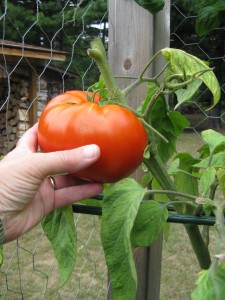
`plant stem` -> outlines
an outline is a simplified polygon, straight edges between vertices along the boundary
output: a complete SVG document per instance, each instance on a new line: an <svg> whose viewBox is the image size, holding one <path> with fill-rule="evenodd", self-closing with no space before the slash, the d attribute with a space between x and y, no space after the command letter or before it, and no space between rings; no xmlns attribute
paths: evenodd
<svg viewBox="0 0 225 300"><path fill-rule="evenodd" d="M146 128L147 128L153 132L166 143L170 142L158 131L147 122L142 118L140 120Z"/></svg>
<svg viewBox="0 0 225 300"><path fill-rule="evenodd" d="M158 84L157 80L156 78L152 78L140 77L141 78L136 78L136 80L124 89L123 90L124 95L126 96L135 88L139 85L146 82L152 82L156 84L157 86Z"/></svg>
<svg viewBox="0 0 225 300"><path fill-rule="evenodd" d="M157 85L159 85L157 80L165 70L168 67L169 63L167 63L165 67L161 70L159 74L152 78L148 78L144 77L144 75L147 70L154 61L161 53L161 51L158 51L151 59L145 67L141 73L141 74L138 78L134 78L132 79L136 79L132 84L124 89L123 92L125 95L126 96L136 87L141 84L145 82L153 82Z"/></svg>
<svg viewBox="0 0 225 300"><path fill-rule="evenodd" d="M164 194L168 195L170 194L174 196L177 196L186 198L194 200L196 199L196 196L180 192L176 191L166 190L147 190L145 194L145 195L156 194ZM175 201L175 198L173 198L173 201ZM182 204L185 204L185 202L182 202ZM196 205L192 203L192 205L196 206ZM177 204L177 201L176 202Z"/></svg>
<svg viewBox="0 0 225 300"><path fill-rule="evenodd" d="M196 208L196 206L193 202L189 201L184 201L180 200L179 202L179 200L175 202L177 204L188 205L194 208ZM167 206L168 208L169 205L173 204L174 207L174 201L167 203L166 207ZM185 195L180 195L183 197L186 195L184 194Z"/></svg>
<svg viewBox="0 0 225 300"><path fill-rule="evenodd" d="M185 224L184 226L188 235L193 249L200 265L201 269L207 269L209 268L211 263L211 259L207 245L205 243L199 228L197 225L189 224Z"/></svg>
<svg viewBox="0 0 225 300"><path fill-rule="evenodd" d="M140 119L143 118L143 115L137 111L133 109L129 106L122 103L117 103L117 105L127 109L131 111L134 115ZM113 101L109 101L111 100L107 101L109 104L115 104L115 102Z"/></svg>
<svg viewBox="0 0 225 300"><path fill-rule="evenodd" d="M198 260L199 264L202 269L209 269L211 262L211 260L208 248L204 241L198 226L191 224L186 224L184 226L188 235L193 249ZM162 189L166 190L177 191L176 187L168 174L166 169L158 155L156 157L154 153L155 150L153 146L153 152L150 153L150 158L144 161L146 165L149 169L161 187ZM175 201L174 194L167 194L171 201ZM181 208L179 206L174 206L179 214Z"/></svg>
<svg viewBox="0 0 225 300"><path fill-rule="evenodd" d="M179 172L189 176L198 180L200 179L200 177L185 171L180 169L178 169L177 172Z"/></svg>
<svg viewBox="0 0 225 300"><path fill-rule="evenodd" d="M127 87L123 90L124 95L126 96L136 87L142 83L146 81L142 80L142 78L139 78L137 79Z"/></svg>
<svg viewBox="0 0 225 300"><path fill-rule="evenodd" d="M151 59L143 70L140 76L140 78L142 78L149 67L158 56L161 55L162 51L161 50L157 52Z"/></svg>
<svg viewBox="0 0 225 300"><path fill-rule="evenodd" d="M88 55L93 59L94 59L98 66L103 77L106 86L109 92L109 96L114 99L114 102L119 102L125 104L127 104L125 99L125 95L124 94L119 87L112 73L109 65L104 47L101 40L98 37L91 42L91 47L88 51Z"/></svg>
<svg viewBox="0 0 225 300"><path fill-rule="evenodd" d="M149 120L149 116L154 105L158 97L163 91L164 87L164 83L162 84L161 84L155 92L148 104L146 109L144 113L144 116L145 120Z"/></svg>

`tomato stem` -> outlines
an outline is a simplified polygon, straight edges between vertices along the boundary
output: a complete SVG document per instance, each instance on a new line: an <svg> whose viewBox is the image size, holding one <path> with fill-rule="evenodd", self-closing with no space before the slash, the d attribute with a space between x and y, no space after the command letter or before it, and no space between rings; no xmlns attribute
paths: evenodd
<svg viewBox="0 0 225 300"><path fill-rule="evenodd" d="M155 194L160 194L173 195L173 201L166 203L166 207L167 206L172 203L174 204L174 203L178 204L183 203L181 204L185 204L188 202L184 201L176 200L175 196L183 197L186 198L190 199L195 200L197 196L180 192L176 191L166 190L147 190L145 194L146 197L146 195ZM192 201L191 204L195 209L197 205L195 205ZM188 204L190 204L189 202Z"/></svg>
<svg viewBox="0 0 225 300"><path fill-rule="evenodd" d="M158 86L159 86L158 79L162 74L168 66L171 63L167 63L161 71L156 76L152 78L144 77L144 75L147 70L154 61L161 53L161 51L158 51L151 59L141 73L141 75L140 76L135 78L136 77L125 77L123 78L132 79L136 79L133 83L124 89L123 92L125 95L126 97L134 88L143 83L149 82L153 82Z"/></svg>
<svg viewBox="0 0 225 300"><path fill-rule="evenodd" d="M116 102L126 104L125 96L124 94L119 87L113 75L109 65L104 47L100 38L95 38L91 43L91 48L87 51L89 56L96 62L99 68L104 81L107 88L108 89L110 98L113 98L115 103Z"/></svg>
<svg viewBox="0 0 225 300"><path fill-rule="evenodd" d="M150 132L150 137L151 142L150 149L150 155L149 159L144 159L145 164L153 176L159 184L163 190L170 190L174 192L178 192L176 186L170 177L167 171L158 154L157 146L156 146L153 132ZM198 260L199 264L202 269L207 269L210 267L211 261L209 250L197 225L192 224L184 225L187 233L189 237L192 247ZM178 213L183 213L179 205L177 207L174 195L169 193L168 196L171 201L174 201L174 206Z"/></svg>
<svg viewBox="0 0 225 300"><path fill-rule="evenodd" d="M166 143L170 142L158 131L147 122L142 118L140 120L146 128L152 131L153 132L159 137Z"/></svg>
<svg viewBox="0 0 225 300"><path fill-rule="evenodd" d="M161 56L162 50L160 50L155 54L154 55L150 60L146 66L143 70L140 75L140 78L143 78L144 75L147 70L154 61L160 54Z"/></svg>
<svg viewBox="0 0 225 300"><path fill-rule="evenodd" d="M157 100L157 99L163 91L164 87L164 83L163 82L155 92L149 102L144 113L144 118L145 120L149 120L150 118L150 114L154 105Z"/></svg>

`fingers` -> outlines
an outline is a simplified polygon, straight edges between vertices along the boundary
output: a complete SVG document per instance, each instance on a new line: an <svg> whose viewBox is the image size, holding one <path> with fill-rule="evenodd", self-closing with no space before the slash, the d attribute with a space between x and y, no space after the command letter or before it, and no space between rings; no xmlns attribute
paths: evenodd
<svg viewBox="0 0 225 300"><path fill-rule="evenodd" d="M7 154L4 158L4 162L7 161L9 161L15 159L19 157L24 157L24 155L28 153L29 154L37 151L38 144L37 139L37 132L38 124L35 124L34 126L27 130L25 134L21 137L17 143L16 148Z"/></svg>
<svg viewBox="0 0 225 300"><path fill-rule="evenodd" d="M103 189L103 185L102 184L92 183L88 183L90 184L78 185L80 186L71 187L60 189L55 191L54 206L54 208L58 208L67 205L77 202L83 199L92 197L100 193Z"/></svg>
<svg viewBox="0 0 225 300"><path fill-rule="evenodd" d="M29 166L37 175L38 179L43 179L50 174L73 173L83 169L87 167L93 163L99 158L100 154L100 148L96 145L88 145L83 147L71 150L62 151L58 151L50 153L34 153L30 159L31 161L28 162ZM38 123L32 127L22 136L17 145L16 152L24 151L24 148L30 152L36 152L38 146L37 135L38 127Z"/></svg>
<svg viewBox="0 0 225 300"><path fill-rule="evenodd" d="M55 187L56 190L61 189L67 187L79 185L88 183L88 182L81 179L75 177L68 174L67 175L63 175L51 176L53 178Z"/></svg>
<svg viewBox="0 0 225 300"><path fill-rule="evenodd" d="M54 190L50 180L46 180L43 182L36 199L42 199L42 207L44 207L44 211L39 209L35 208L35 215L38 221L42 218L47 215L53 210L57 208L77 202L83 199L92 197L102 192L103 188L103 185L98 183L88 183L80 185L74 186L69 186L72 182L69 178L69 185L60 188L57 185L56 190ZM56 181L56 184L62 183L66 184L66 179L69 176L64 176L64 181ZM62 179L63 176L56 176L59 178L53 177L56 179ZM39 200L35 203L38 205L41 205ZM39 217L38 212L42 212Z"/></svg>
<svg viewBox="0 0 225 300"><path fill-rule="evenodd" d="M35 153L32 157L28 158L29 162L29 167L32 166L32 170L36 175L39 179L43 179L50 174L73 173L86 168L90 165L94 163L99 158L100 154L100 148L96 145L88 145L86 146L71 150L53 152L49 153Z"/></svg>
<svg viewBox="0 0 225 300"><path fill-rule="evenodd" d="M38 143L37 139L38 123L36 123L36 124L26 131L25 133L20 139L17 144L17 148L26 148L30 150L31 152L35 152L37 151Z"/></svg>

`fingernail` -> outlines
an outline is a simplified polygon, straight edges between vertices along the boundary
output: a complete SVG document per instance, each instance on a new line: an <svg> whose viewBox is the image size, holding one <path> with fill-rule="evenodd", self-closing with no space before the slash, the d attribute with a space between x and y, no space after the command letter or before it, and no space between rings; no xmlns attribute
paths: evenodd
<svg viewBox="0 0 225 300"><path fill-rule="evenodd" d="M85 146L84 149L84 156L87 158L91 158L96 156L99 151L98 147L95 145L87 145L89 146Z"/></svg>

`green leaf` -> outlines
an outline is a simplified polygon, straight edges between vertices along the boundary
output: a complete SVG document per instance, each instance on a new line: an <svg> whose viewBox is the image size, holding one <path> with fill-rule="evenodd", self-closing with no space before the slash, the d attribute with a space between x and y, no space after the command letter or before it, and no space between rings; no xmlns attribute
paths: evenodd
<svg viewBox="0 0 225 300"><path fill-rule="evenodd" d="M168 173L171 175L175 174L180 171L179 170L180 158L179 160L178 158L174 160L171 164L168 169Z"/></svg>
<svg viewBox="0 0 225 300"><path fill-rule="evenodd" d="M211 267L207 270L203 270L199 273L199 277L196 284L197 286L193 292L191 296L191 300L202 300L200 299L209 300L220 300L224 299L225 291L225 264L223 261L215 270Z"/></svg>
<svg viewBox="0 0 225 300"><path fill-rule="evenodd" d="M200 36L202 36L208 33L213 30L217 27L219 27L223 20L225 15L224 15L223 11L225 11L225 4L223 0L221 1L214 1L217 2L212 4L214 5L209 5L201 8L197 16L196 27L195 25L196 33Z"/></svg>
<svg viewBox="0 0 225 300"><path fill-rule="evenodd" d="M68 279L69 279L71 274L74 269L76 261L76 238L72 206L68 206L61 208L57 209L44 218L42 222L42 227L47 237L51 243L57 260L60 274L60 281L61 285L65 284Z"/></svg>
<svg viewBox="0 0 225 300"><path fill-rule="evenodd" d="M215 179L216 171L214 167L208 167L203 173L200 180L200 185L202 193L205 195L207 194L212 184L214 183Z"/></svg>
<svg viewBox="0 0 225 300"><path fill-rule="evenodd" d="M225 198L225 170L224 168L220 168L217 172L217 176L219 185L223 193L223 194Z"/></svg>
<svg viewBox="0 0 225 300"><path fill-rule="evenodd" d="M150 157L150 149L149 144L145 149L143 156L145 159L149 159Z"/></svg>
<svg viewBox="0 0 225 300"><path fill-rule="evenodd" d="M198 149L199 155L199 157L202 159L208 158L210 156L210 152L209 145L205 143ZM223 143L216 147L216 148L213 152L213 156L217 154L221 153L225 151L225 143Z"/></svg>
<svg viewBox="0 0 225 300"><path fill-rule="evenodd" d="M103 78L100 74L99 81L92 85L90 88L92 91L101 95L102 99L106 100L107 98L108 100L108 91L107 89Z"/></svg>
<svg viewBox="0 0 225 300"><path fill-rule="evenodd" d="M172 156L176 150L176 144L177 138L181 133L189 124L187 120L183 115L178 112L174 111L170 111L164 98L159 98L154 105L150 115L151 121L152 126L160 132L170 143L166 143L161 139L156 136L156 143L158 148L159 156L165 164Z"/></svg>
<svg viewBox="0 0 225 300"><path fill-rule="evenodd" d="M195 178L187 174L179 172L174 174L174 182L178 190L181 192L193 195L198 195L198 180ZM179 169L191 174L194 172L193 164L197 163L196 162L196 159L191 156L190 154L186 153L180 153L174 158L180 160ZM190 206L188 206L188 209L190 209ZM186 200L184 197L184 201Z"/></svg>
<svg viewBox="0 0 225 300"><path fill-rule="evenodd" d="M182 104L188 101L190 101L198 90L202 83L202 81L198 79L196 79L196 80L189 84L188 84L186 88L180 89L175 92L175 93L177 97L177 103L174 109L176 109Z"/></svg>
<svg viewBox="0 0 225 300"><path fill-rule="evenodd" d="M154 14L158 12L163 9L163 8L165 4L165 0L135 0L135 2L136 2L141 6L146 9L151 13Z"/></svg>
<svg viewBox="0 0 225 300"><path fill-rule="evenodd" d="M210 165L211 166L215 168L221 168L225 167L225 153L218 153L213 155ZM202 159L199 163L195 164L194 167L201 168L207 168L208 166L209 161L209 157Z"/></svg>
<svg viewBox="0 0 225 300"><path fill-rule="evenodd" d="M94 206L101 207L102 205L102 201L100 200L89 198L87 199L86 199L79 201L79 204L82 204L90 206Z"/></svg>
<svg viewBox="0 0 225 300"><path fill-rule="evenodd" d="M180 113L176 111L168 111L168 116L173 126L171 133L175 135L177 137L181 134L186 127L189 126L189 123L187 119Z"/></svg>
<svg viewBox="0 0 225 300"><path fill-rule="evenodd" d="M160 234L164 229L168 215L168 211L165 206L161 205L153 200L149 200L141 204L136 218L134 224L131 234L131 242L133 248L138 247L146 247L150 245L155 241L156 241Z"/></svg>
<svg viewBox="0 0 225 300"><path fill-rule="evenodd" d="M213 154L217 147L223 144L225 144L225 136L222 135L222 134L215 131L211 129L209 129L202 132L201 135L204 141L208 144L210 151L211 154Z"/></svg>
<svg viewBox="0 0 225 300"><path fill-rule="evenodd" d="M145 85L147 86L146 97L144 101L142 101L142 102L138 109L137 108L137 112L142 113L140 114L144 114L145 111L151 99L154 95L158 88L158 86L153 82L149 82ZM164 96L160 95L159 98L161 98Z"/></svg>
<svg viewBox="0 0 225 300"><path fill-rule="evenodd" d="M158 202L161 202L166 203L170 201L168 196L165 194L155 194L154 196L154 200ZM158 182L156 181L158 180L153 179L152 184L151 186L153 190L162 190L162 189Z"/></svg>
<svg viewBox="0 0 225 300"><path fill-rule="evenodd" d="M179 49L166 48L162 50L162 53L166 61L170 62L171 66L171 70L172 74L183 74L186 76L192 76L199 72L207 70L209 68L203 61L192 55L184 51ZM212 92L214 100L213 102L213 106L215 106L218 102L220 98L221 94L220 86L217 79L215 75L212 71L208 71L201 75L201 76L197 79L202 81L209 89Z"/></svg>
<svg viewBox="0 0 225 300"><path fill-rule="evenodd" d="M146 187L151 181L153 178L152 174L149 172L148 172L142 176L142 178L141 183L142 187Z"/></svg>
<svg viewBox="0 0 225 300"><path fill-rule="evenodd" d="M114 300L121 300L134 299L136 293L137 283L137 277L134 263L130 237L132 228L138 212L140 204L145 194L145 189L133 179L129 178L121 181L113 185L107 190L103 201L102 210L101 239L110 276L110 280L112 285Z"/></svg>

